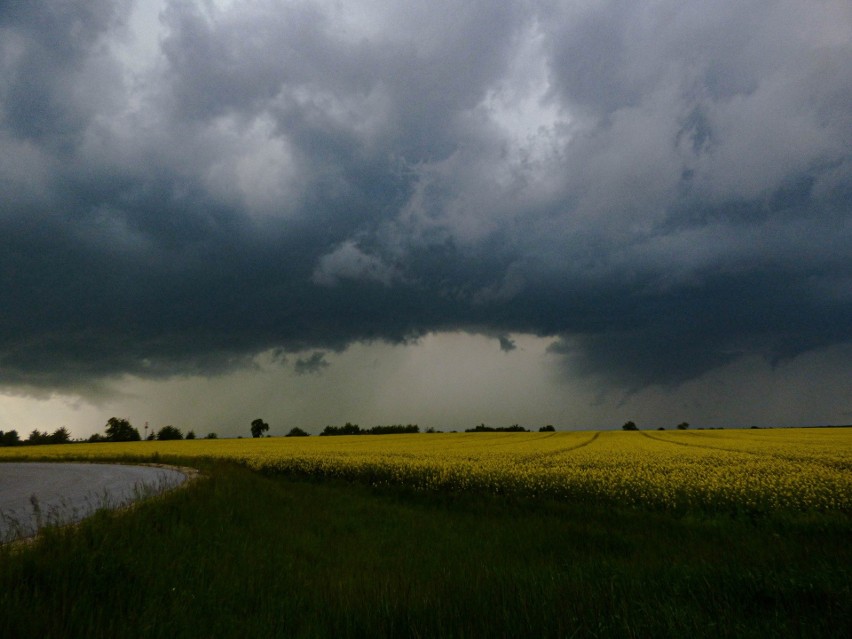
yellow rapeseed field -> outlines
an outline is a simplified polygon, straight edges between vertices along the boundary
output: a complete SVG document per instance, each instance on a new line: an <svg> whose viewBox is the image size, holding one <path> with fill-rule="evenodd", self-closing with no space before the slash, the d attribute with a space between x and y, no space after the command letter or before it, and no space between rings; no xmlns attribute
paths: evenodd
<svg viewBox="0 0 852 639"><path fill-rule="evenodd" d="M784 510L852 512L852 429L770 429L759 430L515 433L455 433L178 441L86 444L0 448L0 460L43 459L113 459L165 461L192 458L231 459L258 470L366 481L375 485L400 484L423 490L460 491L473 490L522 495L538 495L676 510L697 508L713 511L767 512Z"/></svg>

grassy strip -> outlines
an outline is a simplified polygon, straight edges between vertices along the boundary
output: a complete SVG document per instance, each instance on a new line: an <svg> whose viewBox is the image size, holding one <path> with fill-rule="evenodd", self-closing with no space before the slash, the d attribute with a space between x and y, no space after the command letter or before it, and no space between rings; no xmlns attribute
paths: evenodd
<svg viewBox="0 0 852 639"><path fill-rule="evenodd" d="M120 514L104 512L73 529L49 529L33 546L0 550L0 637L408 637L647 637L852 636L852 597L848 568L852 563L849 518L814 515L809 519L750 522L724 517L671 517L661 513L479 495L423 494L396 488L377 489L338 482L314 482L257 474L237 465L207 464L209 478Z"/></svg>

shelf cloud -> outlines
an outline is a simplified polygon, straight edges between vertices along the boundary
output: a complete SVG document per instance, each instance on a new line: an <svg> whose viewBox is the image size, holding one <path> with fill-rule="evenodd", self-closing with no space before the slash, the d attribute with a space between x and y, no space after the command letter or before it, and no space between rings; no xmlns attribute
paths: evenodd
<svg viewBox="0 0 852 639"><path fill-rule="evenodd" d="M299 373L320 372L330 364L322 355L357 343L406 342L433 332L461 331L495 337L495 348L512 352L516 333L552 338L551 352L564 358L566 374L592 375L619 389L681 384L743 357L759 356L774 362L852 341L852 11L847 1L577 2L240 2L70 0L60 3L5 3L0 12L0 385L7 389L80 389L114 376L204 375L246 367L260 352L313 353L294 362Z"/></svg>

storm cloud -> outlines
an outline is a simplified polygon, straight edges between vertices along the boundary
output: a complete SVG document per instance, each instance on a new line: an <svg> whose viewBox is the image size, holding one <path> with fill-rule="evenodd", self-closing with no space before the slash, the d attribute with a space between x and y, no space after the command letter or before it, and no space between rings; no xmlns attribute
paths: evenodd
<svg viewBox="0 0 852 639"><path fill-rule="evenodd" d="M759 355L773 362L852 340L852 13L845 0L598 2L202 2L166 0L156 10L126 0L70 0L59 3L3 3L0 14L0 386L71 389L123 374L154 378L234 370L264 351L318 353L295 363L301 373L326 367L321 351L339 351L356 342L406 342L439 330L495 335L495 348L514 349L509 333L548 336L569 369L627 389L684 382L743 357Z"/></svg>

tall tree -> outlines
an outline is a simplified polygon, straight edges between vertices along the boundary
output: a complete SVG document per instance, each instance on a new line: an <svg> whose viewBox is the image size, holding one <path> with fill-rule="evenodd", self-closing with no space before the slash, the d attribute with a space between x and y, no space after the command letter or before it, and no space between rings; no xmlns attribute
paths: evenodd
<svg viewBox="0 0 852 639"><path fill-rule="evenodd" d="M138 430L131 425L128 420L116 417L112 417L107 421L106 428L106 440L111 442L140 441L141 439Z"/></svg>
<svg viewBox="0 0 852 639"><path fill-rule="evenodd" d="M50 443L57 444L62 444L70 442L70 433L67 428L63 426L53 432L50 436Z"/></svg>
<svg viewBox="0 0 852 639"><path fill-rule="evenodd" d="M263 433L269 430L269 425L261 419L259 418L252 421L251 426L251 433L253 438L257 438L262 437Z"/></svg>

